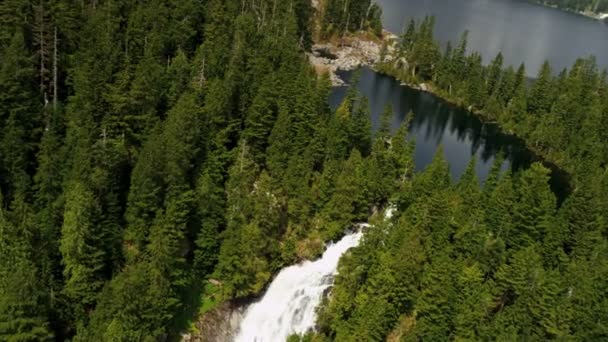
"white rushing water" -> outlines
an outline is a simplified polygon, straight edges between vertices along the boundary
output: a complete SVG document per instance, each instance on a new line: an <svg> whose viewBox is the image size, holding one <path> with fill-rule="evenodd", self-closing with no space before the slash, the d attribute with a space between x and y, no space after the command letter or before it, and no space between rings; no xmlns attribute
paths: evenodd
<svg viewBox="0 0 608 342"><path fill-rule="evenodd" d="M320 303L324 293L332 283L337 270L337 266L340 258L347 250L358 245L362 236L362 232L348 234L338 242L328 246L322 257L315 261L309 261L283 269L272 282L262 299L247 308L237 334L236 341L241 342L281 342L286 340L288 336L295 333L303 334L314 328L316 319L316 309Z"/></svg>

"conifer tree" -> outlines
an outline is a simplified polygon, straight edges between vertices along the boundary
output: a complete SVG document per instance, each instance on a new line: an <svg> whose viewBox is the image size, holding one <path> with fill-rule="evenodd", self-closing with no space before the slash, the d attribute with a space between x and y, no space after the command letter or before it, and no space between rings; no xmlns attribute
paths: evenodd
<svg viewBox="0 0 608 342"><path fill-rule="evenodd" d="M71 184L66 195L66 201L60 249L63 257L65 282L64 293L74 305L75 315L80 320L86 320L86 312L93 308L97 299L97 294L103 286L105 279L104 270L106 266L104 261L106 257L101 240L99 228L96 224L95 219L99 212L92 192L81 182L76 181Z"/></svg>
<svg viewBox="0 0 608 342"><path fill-rule="evenodd" d="M53 341L53 334L48 323L47 294L43 287L43 283L38 281L39 271L34 263L33 252L24 228L16 226L10 221L4 206L2 195L0 193L0 338L9 341Z"/></svg>
<svg viewBox="0 0 608 342"><path fill-rule="evenodd" d="M552 83L553 81L552 70L548 61L545 61L542 66L539 72L536 80L530 90L530 99L528 105L528 111L533 114L540 115L544 114L550 111L553 100Z"/></svg>
<svg viewBox="0 0 608 342"><path fill-rule="evenodd" d="M518 186L519 191L518 198L514 213L514 229L513 234L508 241L517 248L529 245L535 241L540 241L545 234L545 230L552 222L556 205L555 198L548 185L548 175L549 171L540 164L533 164L530 169L525 171L521 176L519 180L522 184Z"/></svg>
<svg viewBox="0 0 608 342"><path fill-rule="evenodd" d="M503 57L501 53L498 53L491 63L489 67L487 78L487 84L486 88L488 92L488 95L493 95L497 90L500 86L502 73L503 63Z"/></svg>
<svg viewBox="0 0 608 342"><path fill-rule="evenodd" d="M369 108L369 102L366 97L362 97L357 105L357 107L354 111L352 119L349 122L349 134L351 142L349 149L357 148L362 155L363 156L368 156L371 152L372 145L370 132L371 130L371 114Z"/></svg>

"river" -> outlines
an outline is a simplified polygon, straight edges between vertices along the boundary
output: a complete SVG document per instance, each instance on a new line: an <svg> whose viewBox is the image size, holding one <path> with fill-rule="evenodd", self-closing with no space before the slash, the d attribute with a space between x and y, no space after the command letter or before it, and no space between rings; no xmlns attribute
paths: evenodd
<svg viewBox="0 0 608 342"><path fill-rule="evenodd" d="M435 35L444 47L447 42L457 43L462 32L469 29L469 51L479 51L487 64L498 52L502 52L506 64L517 66L524 61L529 76L535 76L545 59L549 61L556 71L566 67L570 67L577 58L590 55L596 56L598 64L602 68L608 68L608 24L576 14L532 4L521 0L375 0L383 7L383 21L386 29L395 33L400 33L405 23L411 19L421 20L426 15L432 15L436 17Z"/></svg>

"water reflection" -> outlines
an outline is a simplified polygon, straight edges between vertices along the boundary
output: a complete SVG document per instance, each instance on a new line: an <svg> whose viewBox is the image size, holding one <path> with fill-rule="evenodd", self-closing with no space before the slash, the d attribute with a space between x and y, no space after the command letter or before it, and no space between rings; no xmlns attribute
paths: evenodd
<svg viewBox="0 0 608 342"><path fill-rule="evenodd" d="M502 170L510 169L517 170L527 167L537 158L528 150L520 139L502 133L496 125L483 123L475 116L463 109L449 104L431 94L418 91L401 85L393 78L378 74L365 67L361 72L359 81L356 85L361 94L368 97L372 115L372 126L374 131L380 126L380 116L386 105L390 104L395 112L392 128L395 132L410 110L415 114L409 133L416 141L415 162L417 170L422 170L431 162L439 146L443 145L445 156L449 163L451 173L454 179L459 179L474 155L477 159L477 174L481 182L485 180L496 157L501 150L505 157ZM551 185L559 197L567 193L567 180L555 170ZM331 108L336 108L345 96L348 87L338 87L333 89L330 101ZM348 81L352 76L352 72L343 72L339 75Z"/></svg>
<svg viewBox="0 0 608 342"><path fill-rule="evenodd" d="M396 33L401 32L403 25L412 18L420 20L426 15L434 15L436 19L436 35L444 47L447 41L457 42L462 32L469 29L469 46L471 51L479 51L487 64L499 51L503 53L506 63L516 66L525 61L529 76L535 76L544 60L548 59L557 71L570 66L579 57L595 55L601 67L608 67L608 25L601 22L578 15L531 4L524 1L509 0L376 0L383 8L384 24L387 29Z"/></svg>

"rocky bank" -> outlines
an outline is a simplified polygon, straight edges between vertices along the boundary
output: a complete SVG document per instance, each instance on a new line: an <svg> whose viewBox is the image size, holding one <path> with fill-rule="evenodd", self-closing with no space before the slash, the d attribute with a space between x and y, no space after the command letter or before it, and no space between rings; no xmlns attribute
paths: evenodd
<svg viewBox="0 0 608 342"><path fill-rule="evenodd" d="M243 303L235 303L227 302L201 316L195 324L197 332L183 333L181 342L224 342L234 340L236 332L238 331L239 324L242 319L246 305Z"/></svg>
<svg viewBox="0 0 608 342"><path fill-rule="evenodd" d="M382 52L383 46L386 46L384 60L390 60L394 51L394 47L397 37L391 33L385 32L381 40L372 40L357 36L350 37L346 39L342 39L337 43L326 43L313 45L311 51L308 55L310 62L314 66L318 73L328 72L333 85L336 86L344 85L344 81L335 73L340 70L353 70L363 66L372 66L379 62L382 57Z"/></svg>

